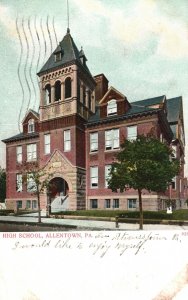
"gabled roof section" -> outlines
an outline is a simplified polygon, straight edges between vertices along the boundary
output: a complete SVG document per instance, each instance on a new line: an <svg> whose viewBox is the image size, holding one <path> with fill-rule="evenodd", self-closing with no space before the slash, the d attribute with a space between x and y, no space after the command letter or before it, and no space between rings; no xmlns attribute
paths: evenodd
<svg viewBox="0 0 188 300"><path fill-rule="evenodd" d="M99 104L107 103L109 100L114 99L118 100L119 99L126 99L125 95L124 95L113 87L111 86L101 100L100 100Z"/></svg>
<svg viewBox="0 0 188 300"><path fill-rule="evenodd" d="M172 123L174 122L178 122L179 118L183 115L182 106L182 98L180 95L179 97L171 98L172 99L167 99L167 105L168 115L167 113L168 122Z"/></svg>
<svg viewBox="0 0 188 300"><path fill-rule="evenodd" d="M155 105L164 103L165 99L166 101L166 96L164 95L156 97L153 98L150 98L146 99L133 102L131 102L131 106L132 104L136 105L139 105L143 107L148 107L155 106Z"/></svg>
<svg viewBox="0 0 188 300"><path fill-rule="evenodd" d="M35 132L33 133L26 133L28 134L21 133L6 139L2 140L2 142L6 143L4 144L11 142L15 142L20 140L20 141L29 139L34 138L35 138L39 137L39 133Z"/></svg>
<svg viewBox="0 0 188 300"><path fill-rule="evenodd" d="M147 99L137 101L129 103L130 107L126 113L120 117L118 116L114 116L108 117L102 120L100 117L99 107L97 107L96 112L95 114L90 117L88 121L88 125L91 124L101 122L106 122L118 119L118 118L122 119L127 119L132 118L138 116L151 114L156 113L161 110L161 108L159 104L164 103L166 100L166 96L163 95L158 97ZM117 92L120 96L125 98L126 97L115 89L116 88L111 87L104 96L101 100L99 104L105 102L106 97L108 96L111 91L113 91Z"/></svg>
<svg viewBox="0 0 188 300"><path fill-rule="evenodd" d="M41 69L41 70L36 74L40 76L43 73L45 73L54 69L57 69L58 67L62 67L65 65L70 64L68 63L78 62L85 68L90 75L92 74L90 72L86 65L83 66L80 57L80 52L77 47L71 35L69 29L63 39L59 44L55 50L51 55L47 61ZM55 61L55 54L61 52L61 59L57 61Z"/></svg>
<svg viewBox="0 0 188 300"><path fill-rule="evenodd" d="M25 122L29 115L31 115L32 118L32 116L39 120L39 113L38 113L35 111L31 109L29 109L29 110L26 114L22 122L22 124Z"/></svg>

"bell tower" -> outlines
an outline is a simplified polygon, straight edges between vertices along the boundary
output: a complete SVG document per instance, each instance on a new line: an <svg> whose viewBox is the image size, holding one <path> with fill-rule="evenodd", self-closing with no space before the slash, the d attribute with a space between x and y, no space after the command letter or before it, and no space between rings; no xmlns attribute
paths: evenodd
<svg viewBox="0 0 188 300"><path fill-rule="evenodd" d="M67 182L68 190L66 197L68 205L67 209L71 210L84 209L86 204L86 179L85 128L85 124L90 116L95 112L95 99L94 92L96 84L86 64L87 59L82 48L79 52L74 42L69 29L67 29L67 33L37 75L40 77L40 119L39 124L40 146L40 167L50 168L54 176L55 181L62 179L62 181Z"/></svg>
<svg viewBox="0 0 188 300"><path fill-rule="evenodd" d="M87 59L82 48L79 52L74 42L69 29L67 29L67 32L63 39L42 68L37 75L39 76L40 80L40 122L57 118L61 118L70 115L76 114L80 115L83 119L87 120L90 115L95 112L95 104L94 91L96 84L86 64Z"/></svg>

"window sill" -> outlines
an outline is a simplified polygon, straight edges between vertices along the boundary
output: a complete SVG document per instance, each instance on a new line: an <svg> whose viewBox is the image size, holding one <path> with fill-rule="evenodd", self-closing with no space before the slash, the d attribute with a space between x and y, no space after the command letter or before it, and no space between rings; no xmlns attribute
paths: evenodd
<svg viewBox="0 0 188 300"><path fill-rule="evenodd" d="M93 155L98 154L98 150L96 151L91 151L90 150L89 155Z"/></svg>
<svg viewBox="0 0 188 300"><path fill-rule="evenodd" d="M109 149L105 149L104 153L105 152L111 152L120 151L120 148L115 148L111 149L107 150Z"/></svg>

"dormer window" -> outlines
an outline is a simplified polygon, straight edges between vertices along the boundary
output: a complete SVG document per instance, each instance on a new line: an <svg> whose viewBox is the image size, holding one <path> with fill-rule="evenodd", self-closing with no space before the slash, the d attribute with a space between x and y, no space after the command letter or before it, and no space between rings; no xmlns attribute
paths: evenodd
<svg viewBox="0 0 188 300"><path fill-rule="evenodd" d="M115 99L114 99L110 101L109 100L107 107L107 115L109 116L118 114L117 113L117 103Z"/></svg>
<svg viewBox="0 0 188 300"><path fill-rule="evenodd" d="M55 62L61 61L62 57L62 53L61 52L57 52L56 54L55 52Z"/></svg>
<svg viewBox="0 0 188 300"><path fill-rule="evenodd" d="M33 133L35 130L35 126L34 119L30 119L28 122L28 133Z"/></svg>

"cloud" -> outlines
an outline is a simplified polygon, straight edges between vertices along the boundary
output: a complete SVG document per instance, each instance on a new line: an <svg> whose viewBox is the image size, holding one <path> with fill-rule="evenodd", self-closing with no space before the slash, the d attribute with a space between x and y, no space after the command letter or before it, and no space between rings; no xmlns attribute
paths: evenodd
<svg viewBox="0 0 188 300"><path fill-rule="evenodd" d="M0 4L0 22L3 26L9 35L14 38L17 36L16 31L15 24L15 20L12 16L10 8L7 6L3 6L5 5Z"/></svg>
<svg viewBox="0 0 188 300"><path fill-rule="evenodd" d="M125 46L127 48L131 50L135 48L142 50L151 47L151 39L155 38L157 42L155 48L155 54L171 59L176 59L188 57L188 29L186 24L177 17L169 14L164 10L161 2L150 0L144 0L132 1L131 6L129 5L128 13L126 7L125 9L122 3L121 11L118 7L109 6L108 3L100 0L82 0L82 4L80 7L80 0L73 0L73 1L83 15L83 22L91 22L96 24L96 19L103 18L106 22L106 26L105 30L106 34L111 37L111 40L115 39Z"/></svg>

